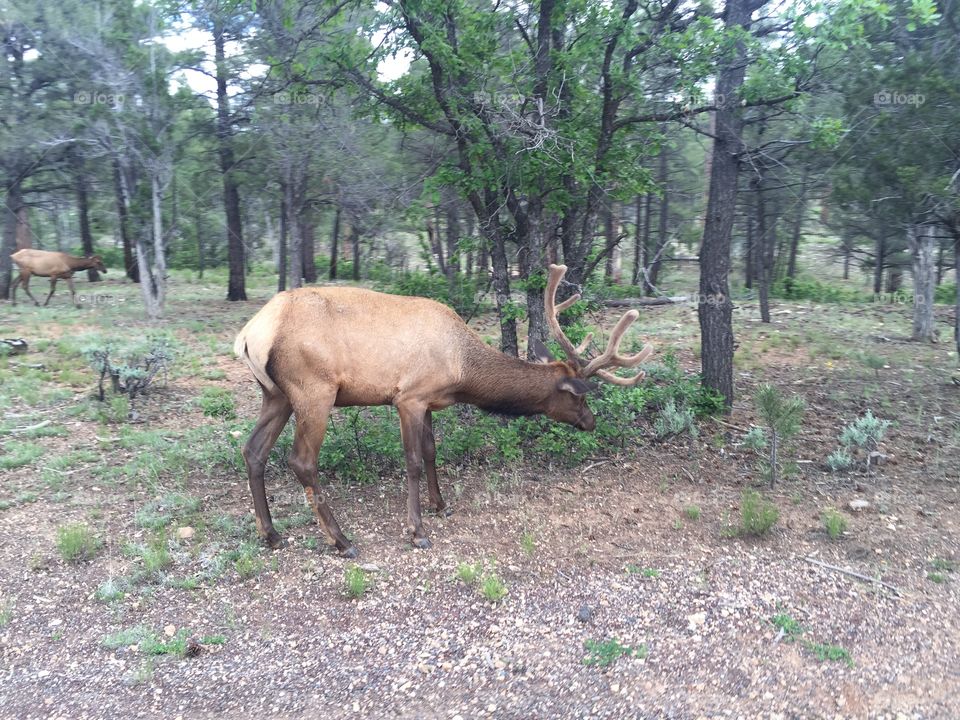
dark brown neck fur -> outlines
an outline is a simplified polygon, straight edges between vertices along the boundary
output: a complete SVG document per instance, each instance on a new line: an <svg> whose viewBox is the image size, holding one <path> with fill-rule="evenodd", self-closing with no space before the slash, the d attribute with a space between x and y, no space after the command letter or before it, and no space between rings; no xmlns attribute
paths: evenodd
<svg viewBox="0 0 960 720"><path fill-rule="evenodd" d="M548 399L556 390L557 382L562 376L554 365L527 362L504 354L486 346L465 354L463 380L456 395L457 401L474 405L489 412L511 416L539 414L546 410Z"/></svg>

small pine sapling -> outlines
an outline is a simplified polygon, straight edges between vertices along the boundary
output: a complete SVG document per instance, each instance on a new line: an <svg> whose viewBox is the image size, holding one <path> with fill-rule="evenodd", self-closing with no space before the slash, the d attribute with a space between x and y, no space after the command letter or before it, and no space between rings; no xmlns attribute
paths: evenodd
<svg viewBox="0 0 960 720"><path fill-rule="evenodd" d="M781 473L780 456L784 443L799 432L805 408L805 401L799 396L785 398L776 387L768 384L762 384L757 389L754 399L757 410L767 429L769 438L768 453L764 466L764 472L769 478L770 486L773 487Z"/></svg>

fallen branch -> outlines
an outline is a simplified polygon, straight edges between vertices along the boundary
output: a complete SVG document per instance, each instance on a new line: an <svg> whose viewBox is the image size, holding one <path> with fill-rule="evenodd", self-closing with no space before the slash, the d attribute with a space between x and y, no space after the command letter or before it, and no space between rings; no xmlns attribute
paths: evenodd
<svg viewBox="0 0 960 720"><path fill-rule="evenodd" d="M804 557L805 561L823 568L853 577L863 581L878 584L892 591L901 597L903 594L901 590L894 586L878 579L837 566L808 557Z"/></svg>
<svg viewBox="0 0 960 720"><path fill-rule="evenodd" d="M20 433L29 432L46 426L51 424L51 420L45 420L36 424L19 428L7 429L9 430L3 431L8 434L16 434Z"/></svg>
<svg viewBox="0 0 960 720"><path fill-rule="evenodd" d="M597 462L592 463L584 468L580 472L585 473L590 470L608 463L612 460L608 459Z"/></svg>
<svg viewBox="0 0 960 720"><path fill-rule="evenodd" d="M608 300L604 302L604 306L609 307L657 306L682 303L689 301L689 296L676 296L672 297L642 298Z"/></svg>

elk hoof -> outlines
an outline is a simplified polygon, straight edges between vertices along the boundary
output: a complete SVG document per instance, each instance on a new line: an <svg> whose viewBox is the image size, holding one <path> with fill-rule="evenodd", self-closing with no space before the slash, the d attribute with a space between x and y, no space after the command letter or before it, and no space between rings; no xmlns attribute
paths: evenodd
<svg viewBox="0 0 960 720"><path fill-rule="evenodd" d="M277 550L286 547L287 542L280 534L273 530L272 529L264 539L267 546L274 550Z"/></svg>
<svg viewBox="0 0 960 720"><path fill-rule="evenodd" d="M359 556L359 552L355 546L348 546L348 547L340 551L340 556L345 559L355 559Z"/></svg>
<svg viewBox="0 0 960 720"><path fill-rule="evenodd" d="M418 549L427 549L431 548L432 544L427 537L414 537L412 541L413 546Z"/></svg>

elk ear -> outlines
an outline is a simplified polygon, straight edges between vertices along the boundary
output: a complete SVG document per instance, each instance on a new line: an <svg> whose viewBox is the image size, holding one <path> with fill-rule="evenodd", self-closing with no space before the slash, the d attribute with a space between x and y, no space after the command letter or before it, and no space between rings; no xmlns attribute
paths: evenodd
<svg viewBox="0 0 960 720"><path fill-rule="evenodd" d="M541 341L534 339L530 345L537 362L546 364L555 361L549 350Z"/></svg>
<svg viewBox="0 0 960 720"><path fill-rule="evenodd" d="M593 389L594 389L590 384L578 378L565 378L558 383L558 389L570 393L579 397L585 395Z"/></svg>

